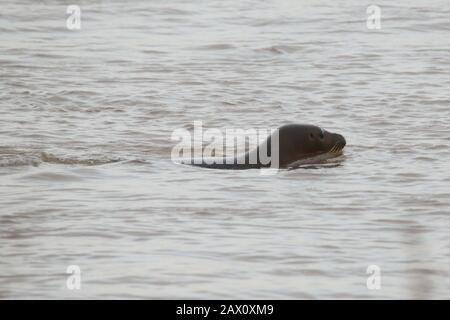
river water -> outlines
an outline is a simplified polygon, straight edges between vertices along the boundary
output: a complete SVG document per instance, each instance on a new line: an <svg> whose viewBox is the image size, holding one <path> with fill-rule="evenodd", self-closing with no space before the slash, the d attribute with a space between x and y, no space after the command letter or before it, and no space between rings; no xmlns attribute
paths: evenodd
<svg viewBox="0 0 450 320"><path fill-rule="evenodd" d="M450 4L448 0L370 1L273 1L180 1L50 1L0 0L0 298L226 298L309 299L450 298L450 35ZM258 170L227 171L211 170L172 163L173 131L180 128L192 130L194 121L202 121L205 128L274 128L289 122L315 124L344 135L348 143L336 166L314 166L264 175ZM81 8L81 30L68 30L66 6L75 4ZM366 8L373 3L381 7L381 29L368 29ZM69 265L80 269L81 289L67 286Z"/></svg>

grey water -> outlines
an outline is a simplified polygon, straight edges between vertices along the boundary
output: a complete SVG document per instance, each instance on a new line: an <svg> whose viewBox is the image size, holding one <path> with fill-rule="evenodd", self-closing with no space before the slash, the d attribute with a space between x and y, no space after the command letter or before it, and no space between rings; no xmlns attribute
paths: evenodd
<svg viewBox="0 0 450 320"><path fill-rule="evenodd" d="M148 1L141 0L113 1L0 0L0 299L52 298L123 299L159 298L344 299L450 299L450 4L447 0L371 1L318 0ZM314 124L345 136L347 144L337 165L281 170L275 175L264 175L258 170L211 170L176 164L171 160L172 132L182 127L191 131L194 121L202 121L205 128L275 128L288 122ZM80 5L81 30L67 29L67 5ZM381 8L381 29L369 29L367 7L374 4ZM75 290L67 285L69 266L79 266L81 287ZM375 264L380 287L372 288L367 282L376 274L366 273Z"/></svg>

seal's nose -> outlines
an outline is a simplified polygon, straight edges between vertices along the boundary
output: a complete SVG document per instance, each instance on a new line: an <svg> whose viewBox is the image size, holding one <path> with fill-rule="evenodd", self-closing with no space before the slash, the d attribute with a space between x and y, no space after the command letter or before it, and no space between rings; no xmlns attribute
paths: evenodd
<svg viewBox="0 0 450 320"><path fill-rule="evenodd" d="M345 136L343 136L339 134L334 134L336 139L340 146L341 144L342 148L346 145L346 141L344 137Z"/></svg>

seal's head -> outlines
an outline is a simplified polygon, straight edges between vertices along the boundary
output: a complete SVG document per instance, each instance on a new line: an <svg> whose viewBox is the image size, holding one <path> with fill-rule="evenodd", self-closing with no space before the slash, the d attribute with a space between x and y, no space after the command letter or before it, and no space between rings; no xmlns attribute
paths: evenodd
<svg viewBox="0 0 450 320"><path fill-rule="evenodd" d="M289 167L304 163L310 163L316 160L325 159L337 156L341 154L346 142L345 138L339 134L329 132L317 126L312 125L288 124L279 128L279 159L280 167Z"/></svg>

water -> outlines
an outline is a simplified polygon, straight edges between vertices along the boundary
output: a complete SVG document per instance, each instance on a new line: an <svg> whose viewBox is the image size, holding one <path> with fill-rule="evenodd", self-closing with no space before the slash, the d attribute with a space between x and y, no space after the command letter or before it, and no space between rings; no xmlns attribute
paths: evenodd
<svg viewBox="0 0 450 320"><path fill-rule="evenodd" d="M381 30L369 30L366 26L366 9L373 1L143 1L78 1L82 11L81 31L66 29L66 7L74 1L0 1L0 298L267 298L450 298L450 235L449 231L450 193L450 92L450 3L446 1L376 1L382 10ZM345 136L348 144L338 166L297 169L264 176L257 170L219 171L174 164L170 158L173 129L192 129L194 120L202 120L204 128L274 128L289 122L316 124ZM68 265L81 267L81 290L69 290L66 286ZM377 265L381 272L381 290L369 290L366 285L369 265Z"/></svg>

